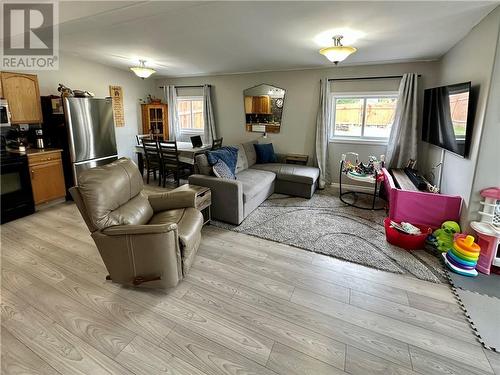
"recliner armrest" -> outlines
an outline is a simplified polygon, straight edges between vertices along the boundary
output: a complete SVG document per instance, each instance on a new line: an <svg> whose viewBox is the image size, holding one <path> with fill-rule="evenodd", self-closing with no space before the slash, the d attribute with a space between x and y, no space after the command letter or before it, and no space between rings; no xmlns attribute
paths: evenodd
<svg viewBox="0 0 500 375"><path fill-rule="evenodd" d="M154 212L159 212L174 209L193 207L195 207L196 192L192 191L174 191L176 190L162 193L155 193L148 196L149 202L152 207Z"/></svg>
<svg viewBox="0 0 500 375"><path fill-rule="evenodd" d="M103 234L112 236L129 235L134 235L157 234L166 233L177 229L177 224L173 223L169 223L165 224L138 225L124 225L112 226L102 230Z"/></svg>

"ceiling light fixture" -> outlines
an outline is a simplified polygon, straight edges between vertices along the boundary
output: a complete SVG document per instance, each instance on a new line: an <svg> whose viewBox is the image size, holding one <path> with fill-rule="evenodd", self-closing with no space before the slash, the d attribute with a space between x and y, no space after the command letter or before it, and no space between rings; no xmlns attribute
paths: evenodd
<svg viewBox="0 0 500 375"><path fill-rule="evenodd" d="M346 59L348 56L357 51L356 47L347 46L343 46L341 42L343 35L337 35L332 38L334 42L333 46L323 48L318 52L325 56L328 60L332 62L336 65L340 62Z"/></svg>
<svg viewBox="0 0 500 375"><path fill-rule="evenodd" d="M146 60L139 60L139 66L132 67L130 68L136 75L142 79L148 78L149 77L157 71L151 68L147 68L145 65Z"/></svg>

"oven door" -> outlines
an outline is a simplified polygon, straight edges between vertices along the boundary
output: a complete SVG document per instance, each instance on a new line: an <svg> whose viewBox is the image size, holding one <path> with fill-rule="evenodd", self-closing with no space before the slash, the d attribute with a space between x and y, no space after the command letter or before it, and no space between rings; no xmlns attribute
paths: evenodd
<svg viewBox="0 0 500 375"><path fill-rule="evenodd" d="M15 160L2 161L0 167L1 174L0 179L0 189L1 211L0 221L2 224L15 219L34 213L34 205L31 186L31 182L29 174L28 162L26 157L22 157Z"/></svg>

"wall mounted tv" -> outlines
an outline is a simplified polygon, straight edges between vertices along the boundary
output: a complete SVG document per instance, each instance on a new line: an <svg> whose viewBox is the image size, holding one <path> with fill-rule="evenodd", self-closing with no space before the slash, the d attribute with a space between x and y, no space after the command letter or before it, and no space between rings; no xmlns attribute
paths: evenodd
<svg viewBox="0 0 500 375"><path fill-rule="evenodd" d="M424 92L424 105L422 129L422 140L450 151L464 157L468 157L471 142L473 122L474 122L473 104L471 92L471 82L462 83L427 89Z"/></svg>

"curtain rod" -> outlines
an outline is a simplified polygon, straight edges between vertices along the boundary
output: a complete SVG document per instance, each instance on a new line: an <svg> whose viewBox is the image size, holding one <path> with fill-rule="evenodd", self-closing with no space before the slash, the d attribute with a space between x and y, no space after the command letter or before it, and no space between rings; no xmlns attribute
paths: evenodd
<svg viewBox="0 0 500 375"><path fill-rule="evenodd" d="M401 78L404 76L402 75L397 75L393 76L384 76L366 77L362 77L342 78L333 78L327 80L329 81L346 81L361 80L365 80L384 79L392 79ZM417 77L421 77L420 73Z"/></svg>
<svg viewBox="0 0 500 375"><path fill-rule="evenodd" d="M205 85L175 85L175 88L201 88L205 86ZM161 86L158 88L163 89L165 88L165 86ZM207 86L211 87L211 85L207 85Z"/></svg>

